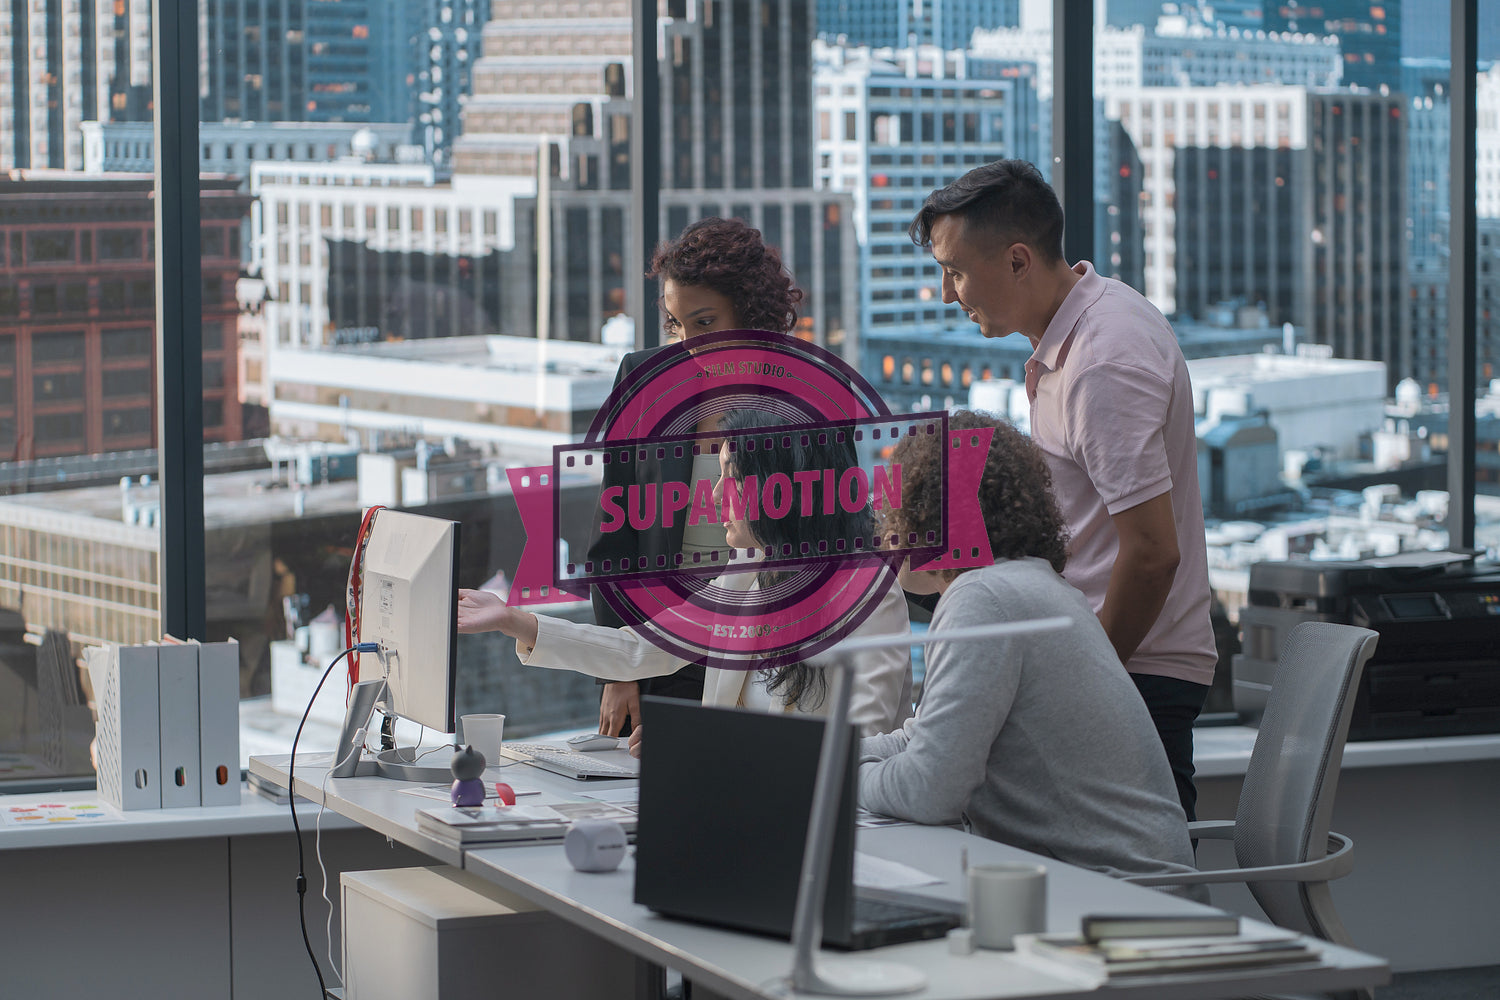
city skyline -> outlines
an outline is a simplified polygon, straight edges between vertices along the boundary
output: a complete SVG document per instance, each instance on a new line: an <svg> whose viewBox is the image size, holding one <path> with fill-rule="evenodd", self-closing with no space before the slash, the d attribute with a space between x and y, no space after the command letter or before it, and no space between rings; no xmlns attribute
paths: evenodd
<svg viewBox="0 0 1500 1000"><path fill-rule="evenodd" d="M253 7L242 0L201 0L204 83L204 164L239 173L254 204L238 240L246 279L259 290L242 312L238 389L247 406L275 406L276 351L376 339L538 333L537 150L550 149L551 336L597 341L607 318L625 311L631 97L628 0L540 9L522 0L428 0L395 16L378 0L337 6L302 0ZM1442 309L1422 306L1443 286L1446 172L1441 60L1394 59L1432 44L1433 30L1407 42L1408 8L1355 3L1313 8L1183 4L1111 4L1096 25L1096 266L1136 285L1179 326L1238 302L1345 357L1385 361L1390 388L1406 377L1437 393L1447 381ZM1045 163L1051 119L1050 12L1036 3L891 4L780 0L753 26L742 3L672 2L662 23L662 232L674 232L702 214L741 215L779 245L806 291L806 335L835 347L898 398L957 406L974 380L1016 370L1018 344L992 344L993 364L976 363L977 333L941 296L935 265L903 233L926 193L981 162L1009 155ZM87 85L62 116L64 161L72 170L141 171L150 167L149 123L138 123L149 4L45 6L48 18L77 17L84 41L67 51ZM425 110L408 100L406 122L364 122L400 105L378 97L390 60L349 61L323 42L344 34L374 54L404 32L434 43L420 57L390 56L430 67ZM1487 158L1500 139L1481 113L1480 216L1500 194ZM1359 92L1350 71L1384 74L1421 94ZM1500 346L1485 311L1477 379L1487 385ZM1480 110L1500 102L1500 77L1480 75ZM946 352L910 354L912 339L941 332ZM253 99L285 121L239 122ZM903 35L916 49L853 45ZM364 71L354 88L320 86ZM933 44L972 34L969 49ZM58 142L34 146L56 161Z"/></svg>

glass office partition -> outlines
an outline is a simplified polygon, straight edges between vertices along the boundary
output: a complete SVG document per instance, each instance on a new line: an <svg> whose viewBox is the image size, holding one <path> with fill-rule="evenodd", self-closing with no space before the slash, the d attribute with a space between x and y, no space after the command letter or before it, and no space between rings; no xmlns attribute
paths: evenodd
<svg viewBox="0 0 1500 1000"><path fill-rule="evenodd" d="M1493 5L1479 4L1477 27L1478 72L1474 82L1476 113L1475 149L1476 185L1474 320L1476 376L1475 427L1473 442L1475 489L1474 504L1475 546L1486 551L1491 558L1500 557L1500 12Z"/></svg>
<svg viewBox="0 0 1500 1000"><path fill-rule="evenodd" d="M150 27L136 5L30 4L0 40L5 53L8 110L0 122L0 245L0 787L54 787L91 779L92 687L80 659L83 647L102 642L142 642L159 636L157 532L148 495L155 486L155 278L153 181L151 176Z"/></svg>

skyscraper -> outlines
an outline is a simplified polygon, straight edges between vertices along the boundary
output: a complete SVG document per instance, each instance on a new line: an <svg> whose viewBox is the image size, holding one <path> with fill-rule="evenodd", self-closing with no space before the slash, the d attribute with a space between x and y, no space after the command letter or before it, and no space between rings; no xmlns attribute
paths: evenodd
<svg viewBox="0 0 1500 1000"><path fill-rule="evenodd" d="M1263 26L1269 31L1333 34L1339 36L1344 62L1344 83L1373 89L1386 85L1393 91L1398 87L1400 74L1402 7L1400 0L1265 0Z"/></svg>
<svg viewBox="0 0 1500 1000"><path fill-rule="evenodd" d="M1408 167L1409 265L1413 271L1441 268L1446 275L1447 235L1445 222L1448 208L1451 115L1448 96L1450 65L1447 59L1402 59L1402 93L1408 97Z"/></svg>
<svg viewBox="0 0 1500 1000"><path fill-rule="evenodd" d="M847 352L853 351L856 310L855 254L850 195L814 188L811 53L813 0L772 0L759 4L671 0L661 21L661 233L669 238L697 218L713 215L742 218L779 248L804 293L798 334ZM540 6L527 0L494 0L474 74L474 96L465 104L463 133L454 146L455 172L534 177L540 149L547 148L552 214L552 336L596 340L604 319L625 309L625 261L629 254L630 139L633 122L629 0ZM536 231L534 202L516 208L516 253L530 252Z"/></svg>
<svg viewBox="0 0 1500 1000"><path fill-rule="evenodd" d="M433 163L443 173L451 166L451 146L461 127L461 100L472 93L472 68L481 51L482 29L489 16L489 0L423 0L411 41L413 112L416 119L418 141L426 148Z"/></svg>
<svg viewBox="0 0 1500 1000"><path fill-rule="evenodd" d="M831 43L840 40L851 46L888 47L901 48L919 45L934 45L947 49L967 48L974 30L1018 25L1020 0L816 0L818 35Z"/></svg>
<svg viewBox="0 0 1500 1000"><path fill-rule="evenodd" d="M962 310L942 302L940 267L907 235L907 227L930 191L987 162L1008 156L1034 160L1040 156L1033 65L971 58L964 50L923 46L899 49L850 48L815 42L818 180L821 187L853 193L855 231L860 244L860 329L863 334L861 368L869 377L889 382L880 389L894 407L921 398L963 397L977 367L956 363L945 352L935 365L930 355L911 381L883 374L884 357L903 353L890 338L927 337L944 326L979 339Z"/></svg>
<svg viewBox="0 0 1500 1000"><path fill-rule="evenodd" d="M0 121L0 169L51 168L79 169L82 165L81 122L110 114L112 81L118 65L134 82L140 67L138 38L133 34L113 36L116 4L103 0L0 0ZM149 86L149 32L144 52ZM134 12L139 3L133 0L128 8L122 3L119 10ZM117 63L123 53L129 64Z"/></svg>
<svg viewBox="0 0 1500 1000"><path fill-rule="evenodd" d="M410 120L412 113L412 40L424 7L395 0L201 0L205 74L201 84L201 118L205 121L242 120L273 121L347 121L370 122Z"/></svg>
<svg viewBox="0 0 1500 1000"><path fill-rule="evenodd" d="M35 170L0 178L0 210L7 222L7 238L0 250L0 456L16 461L153 447L156 441L155 406L156 333L153 182L151 176L88 176L69 171ZM235 279L239 271L240 221L251 203L230 178L202 180L203 440L232 441L240 438L241 416L237 396Z"/></svg>
<svg viewBox="0 0 1500 1000"><path fill-rule="evenodd" d="M1292 323L1343 358L1387 361L1393 381L1401 376L1395 361L1407 350L1406 313L1401 302L1406 271L1405 111L1401 97L1292 87L1217 87L1213 88L1142 88L1108 96L1106 111L1126 132L1140 156L1144 178L1138 205L1145 252L1144 291L1164 313L1202 317L1217 302L1234 299L1263 304L1271 324Z"/></svg>

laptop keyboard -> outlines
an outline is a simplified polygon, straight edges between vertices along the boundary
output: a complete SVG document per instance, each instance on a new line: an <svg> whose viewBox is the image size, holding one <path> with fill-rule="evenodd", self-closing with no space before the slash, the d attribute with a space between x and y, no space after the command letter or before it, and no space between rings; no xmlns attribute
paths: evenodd
<svg viewBox="0 0 1500 1000"><path fill-rule="evenodd" d="M590 778L634 778L639 776L634 770L601 760L592 755L542 744L502 743L501 754L513 760L527 761L535 765L575 779Z"/></svg>
<svg viewBox="0 0 1500 1000"><path fill-rule="evenodd" d="M857 894L853 902L853 925L856 929L868 927L898 927L910 924L928 924L933 922L935 911L903 904L868 898Z"/></svg>

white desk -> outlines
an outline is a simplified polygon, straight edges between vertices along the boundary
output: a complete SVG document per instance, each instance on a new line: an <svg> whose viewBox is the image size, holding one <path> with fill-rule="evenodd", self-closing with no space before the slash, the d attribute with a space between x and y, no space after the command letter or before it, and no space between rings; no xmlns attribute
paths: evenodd
<svg viewBox="0 0 1500 1000"><path fill-rule="evenodd" d="M572 870L559 846L473 848L459 853L461 866L624 948L649 962L672 967L716 993L739 1000L768 997L771 984L790 970L792 957L789 943L659 917L633 902L633 858L612 874L584 874ZM1067 977L1035 968L1002 953L982 952L963 957L949 955L946 942L935 940L880 949L879 958L916 965L929 976L929 988L917 996L940 1000L978 1000L984 998L1126 996L1172 1000L1237 996L1275 990L1326 990L1385 983L1389 972L1382 959L1322 944L1325 968L1299 972L1223 972L1094 991ZM957 901L959 849L966 845L972 862L1040 859L1005 845L942 828L894 827L859 831L859 850L911 864L949 881L930 888L934 896ZM1049 930L1075 932L1083 912L1179 912L1194 905L1164 894L1049 861ZM415 830L414 810L422 803L379 777L330 780L327 790L328 806L410 846L425 851L434 841ZM522 765L504 773L514 787L540 788L544 794L576 795L585 785ZM321 796L322 768L309 765L297 767L297 791L310 797ZM286 757L252 758L251 772L284 784ZM610 787L605 783L589 783L588 789ZM453 857L449 848L436 857Z"/></svg>
<svg viewBox="0 0 1500 1000"><path fill-rule="evenodd" d="M316 994L316 981L307 959L298 923L294 882L297 858L288 806L274 804L243 788L239 806L131 811L122 822L0 829L0 880L7 904L0 916L0 996L63 998L91 996L232 997L236 1000L275 1000ZM337 908L339 871L427 864L422 854L398 846L330 810L322 818L322 846L332 884L329 895ZM308 934L319 957L327 952L321 879L313 851L316 806L299 805L308 880ZM95 792L0 795L0 807L41 802L71 804L100 801ZM334 913L334 948L338 948L338 913Z"/></svg>
<svg viewBox="0 0 1500 1000"><path fill-rule="evenodd" d="M1387 958L1397 972L1500 964L1500 862L1494 846L1500 838L1500 734L1426 739L1351 742L1346 745L1331 826L1354 840L1354 871L1332 884L1333 900L1356 946ZM1195 755L1200 819L1233 818L1256 730L1245 727L1195 729ZM1240 886L1213 886L1214 904L1239 913L1259 914L1248 892ZM1230 863L1225 844L1202 842L1199 862L1210 866Z"/></svg>

